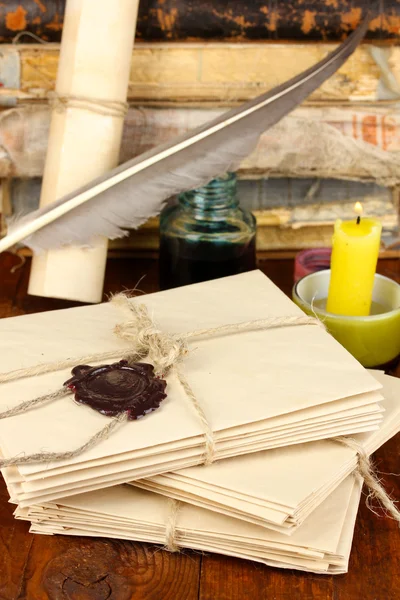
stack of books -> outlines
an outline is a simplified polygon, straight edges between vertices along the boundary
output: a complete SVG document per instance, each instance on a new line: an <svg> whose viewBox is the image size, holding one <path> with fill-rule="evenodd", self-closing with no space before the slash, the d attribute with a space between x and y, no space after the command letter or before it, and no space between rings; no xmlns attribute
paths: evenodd
<svg viewBox="0 0 400 600"><path fill-rule="evenodd" d="M398 79L400 55L396 46L381 48L362 43L348 62L304 103L274 127L263 134L255 151L240 166L239 175L244 182L239 191L243 206L254 211L259 229L258 246L259 252L290 252L301 248L330 246L333 224L336 218L348 219L355 201L362 201L365 215L379 218L383 225L383 240L388 247L399 235L399 209L398 205L400 130L395 83ZM315 63L335 47L332 43L303 44L294 38L289 41L249 42L235 39L236 43L219 42L137 43L133 51L128 96L130 107L125 119L120 161L125 161L212 119L227 109L274 87ZM0 94L0 175L11 189L4 188L2 210L5 217L33 210L37 206L47 146L50 118L48 95L54 91L60 48L59 44L6 44L1 47L2 60L6 66ZM151 221L127 240L113 242L110 246L114 252L158 250L158 221ZM255 10L252 18L268 19L262 11ZM217 19L215 12L208 7L212 20ZM237 9L245 12L251 10L247 5Z"/></svg>

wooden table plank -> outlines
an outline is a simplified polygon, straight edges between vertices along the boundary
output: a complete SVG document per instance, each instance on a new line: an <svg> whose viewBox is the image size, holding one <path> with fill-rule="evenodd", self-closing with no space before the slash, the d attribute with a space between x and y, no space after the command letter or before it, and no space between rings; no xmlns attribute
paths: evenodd
<svg viewBox="0 0 400 600"><path fill-rule="evenodd" d="M137 289L137 293L151 293L158 290L158 263L155 259L131 258L114 258L108 260L105 277L105 282L103 300L106 301L112 294L123 291L131 291ZM51 298L45 298L27 295L27 290L29 279L29 272L31 259L27 258L25 267L22 271L20 284L14 300L18 310L24 313L31 313L68 308L81 305L80 303ZM0 261L0 274L2 267Z"/></svg>
<svg viewBox="0 0 400 600"><path fill-rule="evenodd" d="M57 599L84 600L196 600L198 595L200 556L193 553L175 555L146 544L78 537L36 535L30 553L20 600L53 600Z"/></svg>
<svg viewBox="0 0 400 600"><path fill-rule="evenodd" d="M372 504L378 515L372 513L366 506L366 491L364 487L359 513L356 525L352 552L349 567L349 571L346 575L335 578L335 600L348 600L354 598L359 598L365 600L385 600L400 598L400 543L399 526L391 519L385 518L382 510L372 500ZM375 462L380 473L399 473L400 435L398 435L375 454ZM385 488L395 500L400 498L400 482L399 477L384 474L381 478Z"/></svg>
<svg viewBox="0 0 400 600"><path fill-rule="evenodd" d="M215 555L203 556L199 600L259 600L263 599L290 600L330 600L334 598L332 577L327 577L310 574L300 574L290 570L284 570L267 567L259 563Z"/></svg>
<svg viewBox="0 0 400 600"><path fill-rule="evenodd" d="M13 600L19 597L25 573L26 565L33 538L28 532L28 524L20 521L16 521L13 516L13 507L9 503L9 497L3 480L0 477L0 598L6 600Z"/></svg>
<svg viewBox="0 0 400 600"><path fill-rule="evenodd" d="M1 253L0 258L0 318L15 316L21 313L15 304L15 299L17 295L17 291L24 276L27 269L24 258L22 258L17 255L9 253Z"/></svg>
<svg viewBox="0 0 400 600"><path fill-rule="evenodd" d="M260 600L265 598L279 600L393 600L400 597L400 538L397 525L388 519L376 516L367 509L364 497L357 522L349 574L333 577L269 568L257 563L218 555L187 552L175 555L145 544L87 538L29 535L27 524L14 520L4 484L0 488L0 600L101 600L105 598L121 600ZM12 267L19 263L18 257L5 253L0 256L0 317L68 307L77 304L60 300L30 297L26 294L29 272L29 261L18 270L11 273ZM133 289L145 274L138 287L146 293L157 291L157 261L150 259L127 258L109 260L107 266L105 296L126 289ZM285 293L290 294L293 274L293 260L260 261L259 266ZM376 453L378 468L385 473L399 472L400 438L399 434ZM400 260L381 260L378 271L400 281ZM386 489L393 492L393 498L400 498L400 478L384 474ZM398 362L390 368L391 373L400 376L400 366Z"/></svg>

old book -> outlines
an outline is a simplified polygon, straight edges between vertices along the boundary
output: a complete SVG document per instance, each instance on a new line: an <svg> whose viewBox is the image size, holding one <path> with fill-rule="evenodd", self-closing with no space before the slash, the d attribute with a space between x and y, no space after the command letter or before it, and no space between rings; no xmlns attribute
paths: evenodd
<svg viewBox="0 0 400 600"><path fill-rule="evenodd" d="M273 178L257 180L239 180L238 185L238 193L242 207L253 212L257 221L257 248L259 252L269 251L292 250L315 247L330 247L334 223L337 218L351 220L354 216L354 203L359 200L362 204L365 215L378 218L383 223L383 248L389 245L398 236L399 226L399 205L398 192L372 184L338 180ZM111 248L121 251L138 250L157 250L159 245L158 219L151 219L137 231L132 231L129 237L111 242Z"/></svg>
<svg viewBox="0 0 400 600"><path fill-rule="evenodd" d="M191 105L207 103L218 106L244 101L272 88L315 64L335 48L335 43L304 44L271 42L272 43L199 43L181 44L137 43L132 56L128 100L141 104L174 106L178 103ZM398 80L400 47L375 48L362 43L347 62L308 99L308 104L324 102L339 103L371 102L396 99ZM47 98L49 92L54 90L59 57L59 44L34 45L14 44L2 46L2 76L10 72L10 84L6 76L0 91L0 98L13 96L20 101L31 101ZM19 85L15 87L15 73L19 73Z"/></svg>
<svg viewBox="0 0 400 600"><path fill-rule="evenodd" d="M325 107L309 106L296 109L279 123L262 135L256 150L242 163L238 174L243 178L286 177L338 179L370 181L386 186L397 185L400 180L400 118L393 104L389 102L382 106L375 104L363 107ZM43 175L45 153L47 148L50 114L48 107L42 105L9 109L3 112L0 122L0 177L39 177ZM187 108L135 108L131 107L126 118L123 133L120 162L125 161L175 137L219 115L225 109Z"/></svg>
<svg viewBox="0 0 400 600"><path fill-rule="evenodd" d="M259 251L290 250L311 247L330 246L334 222L337 218L350 219L354 217L354 203L358 201L362 202L364 215L378 218L383 223L383 241L387 246L397 234L399 223L399 211L398 192L375 184L336 180L310 179L269 178L269 179L238 180L238 194L242 207L254 213L257 221L257 246ZM158 218L153 218L126 238L110 241L110 248L117 252L142 251L157 251L159 245ZM39 178L25 179L18 178L9 181L8 187L13 214L22 214L37 209L41 182Z"/></svg>
<svg viewBox="0 0 400 600"><path fill-rule="evenodd" d="M385 186L395 186L399 180L399 165L400 131L395 101L382 96L381 69L371 56L369 47L362 46L349 70L330 80L311 103L298 109L262 137L256 151L242 163L239 174L243 178L287 177L352 179L379 183ZM141 87L138 96L132 87L132 102L147 100L162 107L131 108L126 118L120 160L126 160L194 127L219 114L224 108L203 108L217 103L229 105L252 96L260 89L270 87L291 74L300 65L292 59L294 46L253 44L197 46L195 45L138 45L134 54L131 78ZM58 58L58 47L45 47L27 46L2 48L4 61L9 53L13 66L10 72L15 73L20 67L21 77L16 90L8 89L6 80L2 98L9 102L14 92L28 99L42 98L42 103L3 112L0 124L0 176L41 177L48 136L49 110L43 103L43 95L53 88ZM342 216L343 184L338 184L338 212L333 202L329 218L326 212L313 219L314 207L310 201L303 211L271 205L253 208L260 223L259 250L293 249L330 244L332 215ZM151 222L142 232L133 235L131 241L116 242L115 249L155 249L158 243L154 226ZM373 209L370 198L366 201L390 230L396 226L396 202L390 207L381 195L378 206ZM391 48L384 51L385 73L392 76L392 83L399 79L399 48ZM325 46L300 46L296 47L296 57L302 56L303 66L311 64L325 51ZM178 80L182 71L180 64L185 64L183 83ZM186 103L199 104L199 108L178 106ZM168 103L176 108L161 108ZM352 196L347 195L349 209ZM298 180L294 186L303 189ZM287 201L288 195L284 192L282 197Z"/></svg>
<svg viewBox="0 0 400 600"><path fill-rule="evenodd" d="M200 3L188 3L184 0L175 0L171 3L160 0L141 0L137 31L137 39L170 41L185 40L202 40L209 41L214 39L247 40L274 40L278 39L297 40L339 40L358 24L366 7L366 0L354 0L349 4L348 0L309 0L305 3L289 2L285 0L276 0L272 3L268 3L264 0L254 0L250 3L242 0L227 5L226 0L204 0ZM18 32L29 31L48 41L60 41L66 0L7 0L0 26L0 41L11 41ZM400 10L397 0L387 0L379 5L380 14L370 25L369 39L386 40L396 39L396 32L400 25Z"/></svg>

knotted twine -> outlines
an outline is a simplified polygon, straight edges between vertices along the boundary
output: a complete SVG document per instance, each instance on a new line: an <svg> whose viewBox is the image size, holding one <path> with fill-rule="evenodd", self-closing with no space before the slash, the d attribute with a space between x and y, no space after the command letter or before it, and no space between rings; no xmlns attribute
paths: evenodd
<svg viewBox="0 0 400 600"><path fill-rule="evenodd" d="M174 499L170 498L168 504L168 513L166 522L165 527L165 542L164 549L170 552L179 552L180 548L177 542L176 535L177 520L178 514L181 504L182 503Z"/></svg>
<svg viewBox="0 0 400 600"><path fill-rule="evenodd" d="M59 94L55 91L49 91L46 95L49 100L50 107L59 112L65 111L69 107L87 110L104 116L108 116L120 118L124 118L127 113L130 105L124 101L94 98L88 96L76 95ZM22 36L26 35L43 44L49 43L31 32L27 31L21 31L13 38L12 43L16 44ZM40 76L52 84L52 79L34 65L29 61L27 61L29 66L39 73Z"/></svg>
<svg viewBox="0 0 400 600"><path fill-rule="evenodd" d="M48 92L47 95L51 107L55 110L59 112L65 111L69 107L86 110L105 116L124 118L128 111L129 107L128 103L122 101L94 98L86 96L72 95L63 95L56 92Z"/></svg>
<svg viewBox="0 0 400 600"><path fill-rule="evenodd" d="M369 491L366 501L367 505L372 511L371 500L376 499L392 518L398 522L400 527L400 512L395 503L386 492L381 484L372 464L371 460L364 447L358 443L354 438L338 436L332 440L347 446L357 453L358 462L355 473L363 479Z"/></svg>

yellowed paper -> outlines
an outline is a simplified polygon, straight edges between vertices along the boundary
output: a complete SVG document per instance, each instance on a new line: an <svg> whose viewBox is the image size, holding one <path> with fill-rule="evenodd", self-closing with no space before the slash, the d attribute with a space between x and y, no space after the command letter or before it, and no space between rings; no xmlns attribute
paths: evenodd
<svg viewBox="0 0 400 600"><path fill-rule="evenodd" d="M90 100L125 102L128 88L131 56L137 16L138 0L120 0L115 3L102 0L68 0L65 18L56 86L56 93L63 98L86 98ZM115 167L118 163L124 116L113 116L83 108L75 103L63 108L57 107L53 108L40 204L44 207ZM29 294L70 299L85 302L101 302L107 253L107 239L93 240L93 247L88 249L70 247L45 252L33 257L29 288Z"/></svg>
<svg viewBox="0 0 400 600"><path fill-rule="evenodd" d="M304 520L351 472L357 465L356 451L328 439L317 442L303 444L254 453L221 461L206 468L194 467L173 473L165 473L146 480L134 481L134 485L237 518L292 534ZM370 454L400 430L400 380L381 373L370 371L382 385L385 399L382 403L385 410L383 421L378 431L352 435Z"/></svg>
<svg viewBox="0 0 400 600"><path fill-rule="evenodd" d="M349 476L290 539L276 532L188 505L182 504L178 512L176 531L176 540L181 546L231 555L260 561L270 565L312 571L320 573L346 572L355 520L362 486L353 478ZM17 509L15 516L32 521L31 532L95 536L165 543L165 528L170 508L168 500L160 496L124 486L89 494L85 494L62 500L57 505L49 504L24 510Z"/></svg>

